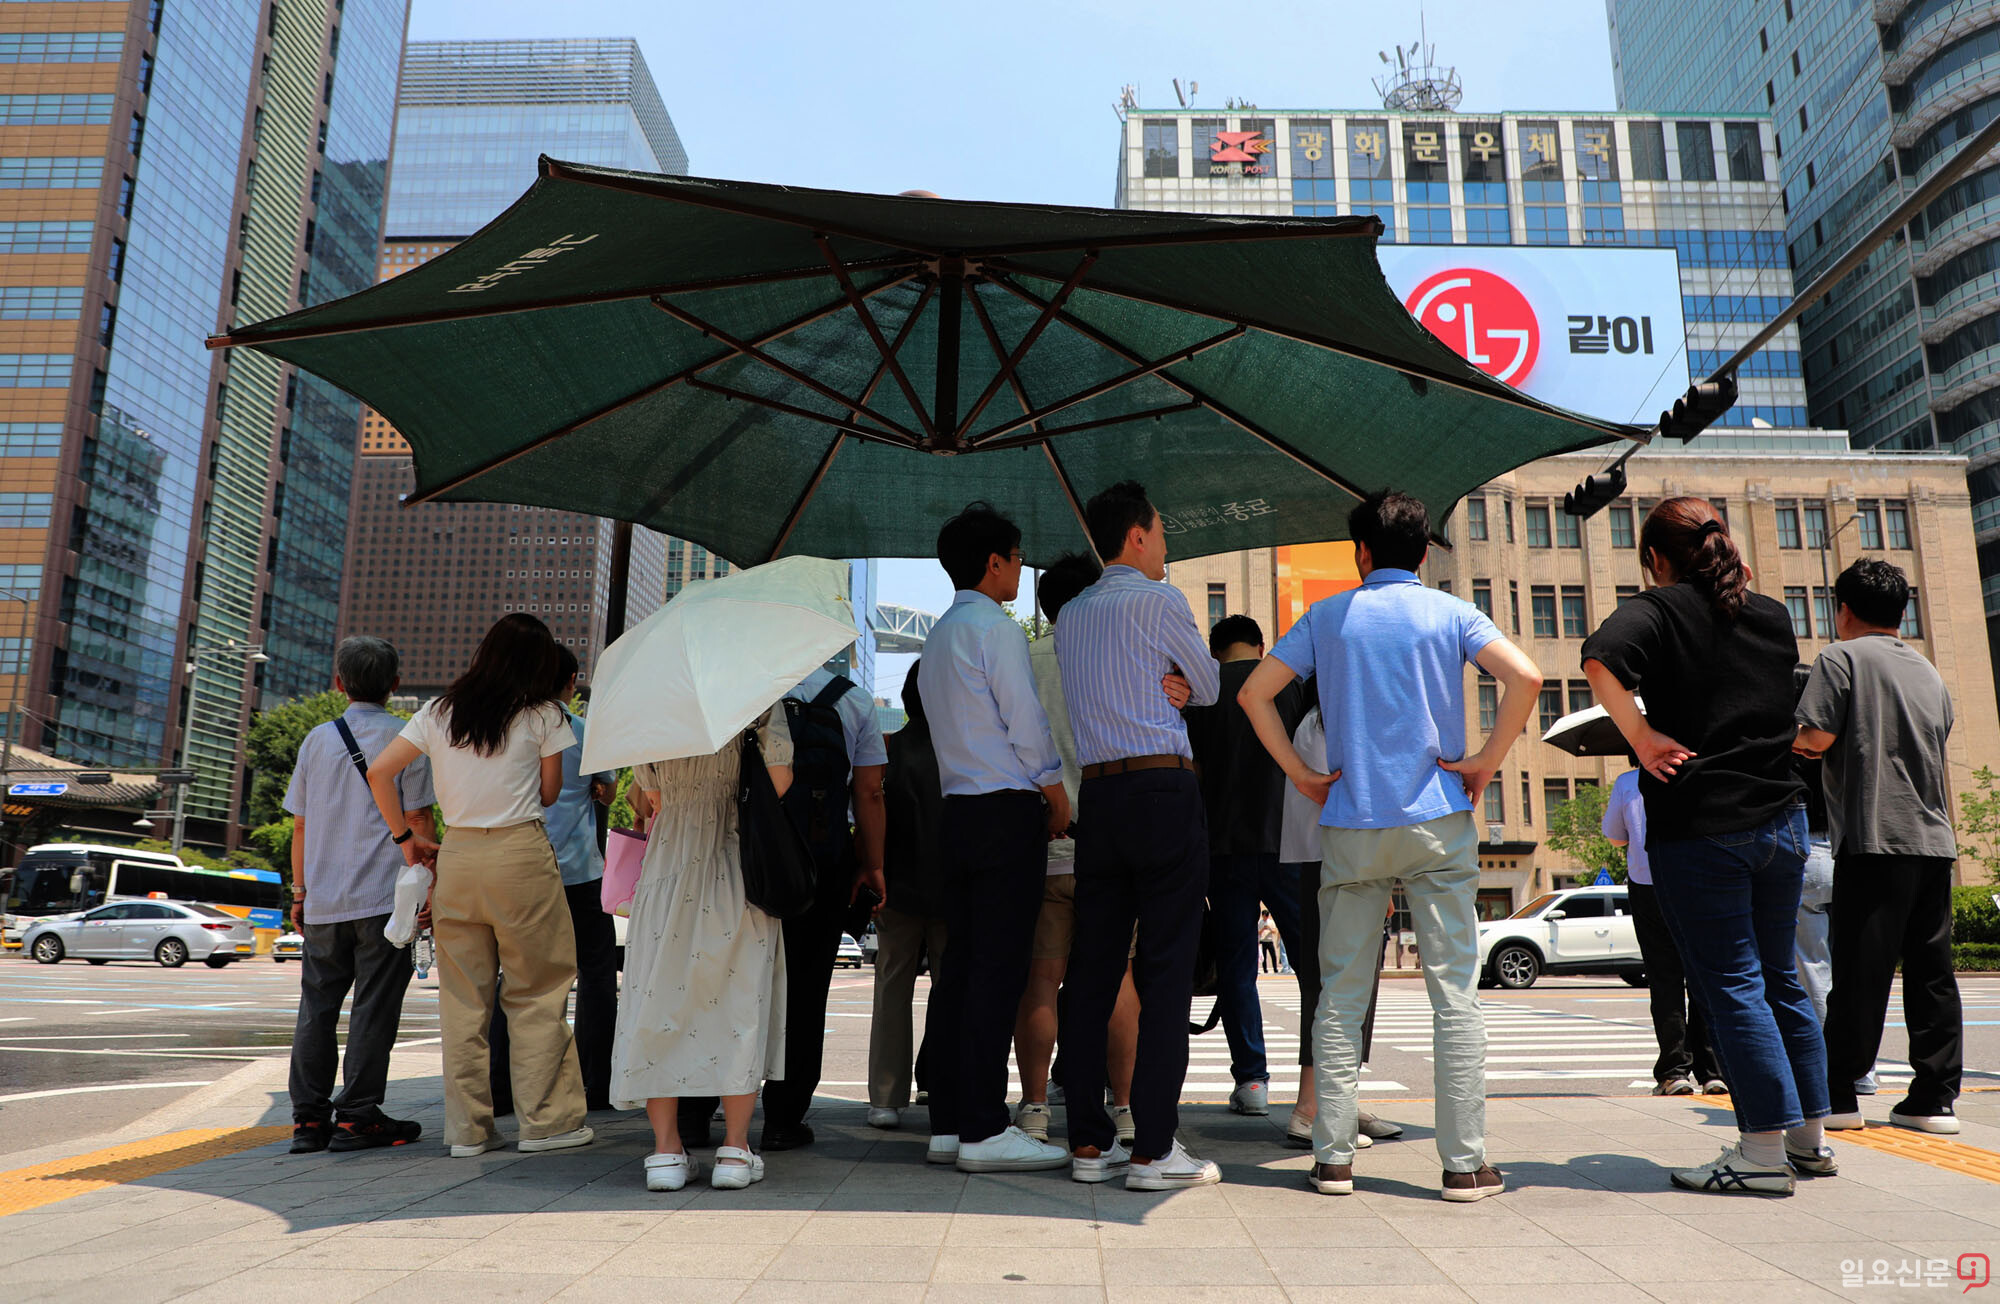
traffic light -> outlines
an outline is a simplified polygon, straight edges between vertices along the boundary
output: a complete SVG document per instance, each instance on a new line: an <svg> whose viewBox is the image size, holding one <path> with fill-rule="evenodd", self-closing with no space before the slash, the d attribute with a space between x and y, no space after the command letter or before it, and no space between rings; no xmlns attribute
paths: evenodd
<svg viewBox="0 0 2000 1304"><path fill-rule="evenodd" d="M1620 497L1627 487L1627 478L1622 460L1604 471L1588 476L1564 497L1562 508L1565 513L1580 518L1589 518Z"/></svg>
<svg viewBox="0 0 2000 1304"><path fill-rule="evenodd" d="M1660 436L1686 442L1697 436L1735 404L1739 392L1734 373L1725 373L1719 377L1690 386L1684 395L1676 400L1672 408L1661 413L1658 426Z"/></svg>

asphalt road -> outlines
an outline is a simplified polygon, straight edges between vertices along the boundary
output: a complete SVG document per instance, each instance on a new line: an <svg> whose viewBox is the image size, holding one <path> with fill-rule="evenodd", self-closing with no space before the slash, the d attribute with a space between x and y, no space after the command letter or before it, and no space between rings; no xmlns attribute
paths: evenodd
<svg viewBox="0 0 2000 1304"><path fill-rule="evenodd" d="M48 1144L52 1138L112 1132L254 1058L287 1057L296 1006L299 966L258 957L216 971L197 965L169 971L148 963L40 965L13 953L0 959L0 1156ZM1653 1048L1645 994L1615 979L1547 978L1527 992L1483 991L1489 1026L1488 1082L1491 1095L1629 1094L1649 1088ZM1394 1099L1431 1096L1430 1019L1423 984L1412 978L1384 980L1373 1062L1364 1073L1363 1092L1393 1115ZM823 1095L864 1098L873 973L837 970L830 1000ZM1966 1088L2000 1089L2000 975L1961 978L1967 1027ZM1293 979L1271 975L1260 982L1275 1102L1292 1100L1299 1046L1298 992ZM1193 1040L1185 1100L1220 1103L1232 1087L1227 1045L1219 1029ZM411 984L399 1040L431 1043L439 1035L435 978ZM1887 1094L1907 1075L1904 1030L1894 1001L1880 1061ZM921 1021L928 980L919 980L916 1018Z"/></svg>

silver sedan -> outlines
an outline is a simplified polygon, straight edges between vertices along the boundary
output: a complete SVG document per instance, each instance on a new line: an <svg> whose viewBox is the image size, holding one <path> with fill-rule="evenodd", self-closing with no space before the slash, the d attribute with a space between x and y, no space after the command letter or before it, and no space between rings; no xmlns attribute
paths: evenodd
<svg viewBox="0 0 2000 1304"><path fill-rule="evenodd" d="M23 935L24 950L40 963L53 964L74 956L98 965L113 960L151 960L172 969L197 958L218 969L254 951L254 933L249 922L208 905L165 901L117 902L80 913L37 921Z"/></svg>

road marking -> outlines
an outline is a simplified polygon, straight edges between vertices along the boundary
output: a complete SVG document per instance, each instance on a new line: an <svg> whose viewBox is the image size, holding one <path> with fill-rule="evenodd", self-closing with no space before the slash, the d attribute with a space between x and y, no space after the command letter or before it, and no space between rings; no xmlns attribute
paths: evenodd
<svg viewBox="0 0 2000 1304"><path fill-rule="evenodd" d="M126 1083L44 1090L0 1096L0 1103L83 1094L139 1090L200 1087L210 1085L213 1080L197 1081Z"/></svg>
<svg viewBox="0 0 2000 1304"><path fill-rule="evenodd" d="M110 1049L80 1049L17 1045L0 1045L0 1051L22 1053L40 1053L66 1055L118 1056L168 1058L210 1058L252 1060L275 1057L270 1055L246 1054L216 1054L210 1052L237 1051L249 1049L232 1047L180 1048L159 1051ZM280 1053L289 1055L289 1047Z"/></svg>
<svg viewBox="0 0 2000 1304"><path fill-rule="evenodd" d="M23 1041L69 1040L97 1041L115 1039L147 1039L184 1038L192 1034L182 1033L155 1033L151 1034L85 1034L51 1035L23 1034L0 1038L0 1043Z"/></svg>

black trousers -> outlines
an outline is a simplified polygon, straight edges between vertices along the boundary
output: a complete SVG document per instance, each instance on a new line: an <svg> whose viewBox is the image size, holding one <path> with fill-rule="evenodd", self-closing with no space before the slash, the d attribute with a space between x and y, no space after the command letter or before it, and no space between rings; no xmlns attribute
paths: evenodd
<svg viewBox="0 0 2000 1304"><path fill-rule="evenodd" d="M618 992L618 963L615 924L602 908L600 879L564 887L575 938L578 970L573 1007L573 1031L589 1110L610 1109L611 1056L616 1024ZM496 1000L489 1032L491 1087L497 1115L513 1112L508 1031L503 1005Z"/></svg>
<svg viewBox="0 0 2000 1304"><path fill-rule="evenodd" d="M853 863L845 858L831 876L822 871L817 900L808 912L782 922L787 987L786 1008L785 1079L766 1082L762 1095L766 1129L795 1127L804 1121L822 1074L827 1002L840 940L850 911L848 899L853 886Z"/></svg>
<svg viewBox="0 0 2000 1304"><path fill-rule="evenodd" d="M1066 980L1070 990L1063 1072L1071 1145L1109 1149L1117 1135L1103 1103L1106 1077L1107 1028L1124 975L1136 921L1137 950L1131 961L1140 1008L1136 1063L1130 1099L1136 1132L1132 1155L1155 1160L1171 1152L1188 1060L1188 1017L1208 873L1208 835L1199 785L1192 770L1149 770L1085 780L1078 804L1090 814L1080 827L1075 874L1075 929Z"/></svg>
<svg viewBox="0 0 2000 1304"><path fill-rule="evenodd" d="M1298 872L1300 955L1293 957L1293 967L1301 995L1301 1029L1299 1065L1304 1068L1312 1066L1314 1018L1322 987L1320 968L1320 917L1318 898L1321 863L1316 861L1284 864L1281 869ZM1385 930L1381 946L1376 975L1363 1025L1361 1063L1369 1063L1380 988L1380 975L1388 944L1388 936Z"/></svg>
<svg viewBox="0 0 2000 1304"><path fill-rule="evenodd" d="M1044 893L1048 839L1042 794L1015 790L945 798L941 829L948 945L936 972L926 1019L929 1113L933 1135L957 1135L963 1144L989 1139L1009 1127L1007 1076L1016 1017L1028 976L1034 931Z"/></svg>
<svg viewBox="0 0 2000 1304"><path fill-rule="evenodd" d="M383 939L388 914L335 923L304 925L300 1001L290 1062L289 1089L294 1121L362 1121L379 1116L386 1093L390 1056L398 1033L403 999L413 971L409 952ZM351 989L353 993L344 1065L335 1039L340 1010ZM340 1067L343 1085L337 1097L333 1092L336 1067Z"/></svg>
<svg viewBox="0 0 2000 1304"><path fill-rule="evenodd" d="M1829 914L1832 987L1828 997L1825 1033L1831 1107L1836 1112L1852 1112L1857 1106L1852 1083L1873 1068L1880 1046L1896 965L1902 965L1905 1016L1913 1077L1901 1111L1925 1116L1950 1110L1960 1091L1963 1057L1963 1014L1951 953L1951 860L1943 858L1857 854L1836 856L1833 899Z"/></svg>
<svg viewBox="0 0 2000 1304"><path fill-rule="evenodd" d="M1713 1046L1702 1007L1687 983L1684 965L1651 884L1628 883L1628 897L1647 982L1651 1017L1659 1052L1652 1074L1657 1084L1689 1076L1702 1085L1725 1077Z"/></svg>

